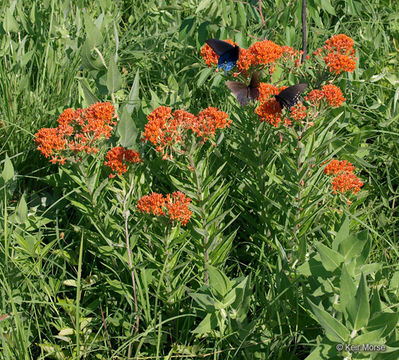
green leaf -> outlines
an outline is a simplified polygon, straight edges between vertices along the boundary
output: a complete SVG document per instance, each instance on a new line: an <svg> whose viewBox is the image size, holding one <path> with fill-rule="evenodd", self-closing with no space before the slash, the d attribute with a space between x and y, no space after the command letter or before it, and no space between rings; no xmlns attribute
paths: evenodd
<svg viewBox="0 0 399 360"><path fill-rule="evenodd" d="M365 277L363 273L362 273L357 291L355 297L353 298L348 306L348 311L349 317L353 325L354 330L359 330L367 325L369 320L370 314L370 309L368 296L367 289L367 285Z"/></svg>
<svg viewBox="0 0 399 360"><path fill-rule="evenodd" d="M81 88L85 102L85 106L87 107L94 103L99 102L99 100L93 93L86 82L88 82L84 79L82 79L79 81L79 85Z"/></svg>
<svg viewBox="0 0 399 360"><path fill-rule="evenodd" d="M138 133L136 125L126 107L128 107L124 106L121 113L120 120L118 124L117 131L119 135L119 141L121 145L126 148L131 148L135 144Z"/></svg>
<svg viewBox="0 0 399 360"><path fill-rule="evenodd" d="M211 296L207 294L195 293L189 293L189 297L190 295L196 303L202 308L208 311L209 312L211 312L215 310L215 306L216 302Z"/></svg>
<svg viewBox="0 0 399 360"><path fill-rule="evenodd" d="M196 10L196 13L198 13L203 10L207 8L211 5L212 1L213 0L202 0L199 4Z"/></svg>
<svg viewBox="0 0 399 360"><path fill-rule="evenodd" d="M243 28L247 27L246 26L247 18L245 8L243 3L242 2L238 2L237 4L238 8L239 19L241 24L239 25Z"/></svg>
<svg viewBox="0 0 399 360"><path fill-rule="evenodd" d="M197 86L200 87L203 85L210 75L214 70L213 68L206 68L202 70L201 70L199 74L200 74L198 79L197 82Z"/></svg>
<svg viewBox="0 0 399 360"><path fill-rule="evenodd" d="M345 217L344 221L341 226L338 232L337 233L335 238L332 244L332 249L337 250L338 250L338 245L348 237L349 237L349 226L350 222L348 217Z"/></svg>
<svg viewBox="0 0 399 360"><path fill-rule="evenodd" d="M215 313L210 313L212 314L207 314L203 320L200 323L193 331L192 329L192 333L201 334L205 334L211 331L216 329L218 324L217 317Z"/></svg>
<svg viewBox="0 0 399 360"><path fill-rule="evenodd" d="M336 15L335 10L332 5L331 6L330 0L321 0L321 8L326 11L332 15Z"/></svg>
<svg viewBox="0 0 399 360"><path fill-rule="evenodd" d="M315 246L317 249L322 261L322 263L325 269L329 271L333 271L339 267L340 265L344 260L343 256L337 252L329 248L323 244L319 242L315 242Z"/></svg>
<svg viewBox="0 0 399 360"><path fill-rule="evenodd" d="M15 19L13 15L13 9L12 11L10 7L7 7L6 10L3 23L3 27L5 32L15 32L15 33L20 31L18 22Z"/></svg>
<svg viewBox="0 0 399 360"><path fill-rule="evenodd" d="M384 329L383 334L380 336L385 337L387 336L397 327L399 319L399 312L385 312L381 313L373 314L373 316L370 320L367 326L367 331L372 331L382 329Z"/></svg>
<svg viewBox="0 0 399 360"><path fill-rule="evenodd" d="M104 42L103 36L91 18L88 12L84 12L84 20L86 33L87 37L86 40L90 48L91 49L100 45Z"/></svg>
<svg viewBox="0 0 399 360"><path fill-rule="evenodd" d="M27 204L25 198L25 194L23 194L21 198L17 207L16 212L17 217L20 224L27 222L28 218L28 209Z"/></svg>
<svg viewBox="0 0 399 360"><path fill-rule="evenodd" d="M343 343L348 341L350 337L350 333L348 329L340 322L329 314L323 309L313 303L308 299L308 301L311 305L312 311L319 323L325 331L326 335L329 340L334 342Z"/></svg>
<svg viewBox="0 0 399 360"><path fill-rule="evenodd" d="M113 58L111 58L109 64L107 74L107 86L109 93L110 94L114 93L121 88L122 83L122 79L121 75Z"/></svg>
<svg viewBox="0 0 399 360"><path fill-rule="evenodd" d="M2 177L5 183L6 183L13 178L15 174L13 165L9 157L8 158L8 154L6 154L5 158L4 165L2 173Z"/></svg>
<svg viewBox="0 0 399 360"><path fill-rule="evenodd" d="M215 290L220 296L224 297L231 288L231 284L230 281L223 272L214 267L210 265L209 264L206 268L208 272L209 276L209 285L211 286L212 290Z"/></svg>
<svg viewBox="0 0 399 360"><path fill-rule="evenodd" d="M328 359L333 360L332 354L336 354L337 352L336 347L332 345L323 343L321 343L317 345L317 346L312 352L310 355L305 358L305 360L313 360ZM337 357L337 359L341 359L341 357Z"/></svg>
<svg viewBox="0 0 399 360"><path fill-rule="evenodd" d="M351 303L355 296L356 292L356 287L352 278L348 272L345 263L342 267L342 271L340 281L340 303L343 309L348 313L349 310L348 307Z"/></svg>
<svg viewBox="0 0 399 360"><path fill-rule="evenodd" d="M137 108L140 104L139 92L140 82L139 69L138 69L135 76L133 84L128 97L128 102L126 105L126 109L129 114L131 114L135 108Z"/></svg>
<svg viewBox="0 0 399 360"><path fill-rule="evenodd" d="M384 344L385 342L382 336L381 336L384 330L384 327L380 329L376 330L365 333L356 337L352 340L352 344L356 345L359 344Z"/></svg>
<svg viewBox="0 0 399 360"><path fill-rule="evenodd" d="M81 49L81 53L82 65L85 69L90 70L100 70L104 69L104 65L96 52L97 56L93 56L92 54L93 46L92 48L87 40L83 45Z"/></svg>

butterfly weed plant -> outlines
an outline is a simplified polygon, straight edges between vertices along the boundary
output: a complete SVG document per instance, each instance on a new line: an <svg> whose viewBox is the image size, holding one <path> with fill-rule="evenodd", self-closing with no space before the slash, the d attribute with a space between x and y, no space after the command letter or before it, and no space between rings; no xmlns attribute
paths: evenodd
<svg viewBox="0 0 399 360"><path fill-rule="evenodd" d="M14 185L18 175L15 157L5 157L1 178L4 226L3 265L0 270L2 302L0 306L1 348L5 358L70 359L84 358L115 359L185 358L244 359L271 359L398 358L398 276L392 259L383 265L375 250L375 239L387 242L386 258L395 259L396 246L373 228L365 207L374 179L367 174L371 166L351 148L362 145L362 138L347 121L347 109L355 106L349 80L360 73L362 43L351 39L357 34L344 27L335 35L317 34L318 43L302 63L302 53L271 30L266 38L260 34L269 21L294 17L289 6L264 21L262 3L221 1L222 13L208 0L199 2L137 4L134 10L124 3L122 19L113 15L115 4L92 6L85 12L76 5L41 5L34 11L58 11L55 22L63 20L71 6L83 17L69 33L78 36L75 44L70 37L57 39L71 52L79 51L82 67L74 69L77 86L70 89L71 98L48 114L48 124L35 126L32 144L43 158L37 164L44 168L36 201L28 190L18 199ZM15 18L23 9L8 10L3 27L14 40ZM229 30L227 24L242 29L251 28L255 36L242 36L246 32ZM330 1L323 1L333 18ZM67 28L57 23L56 30L61 32ZM312 20L316 14L309 4ZM31 37L35 29L27 27ZM87 34L80 32L82 23Z"/></svg>

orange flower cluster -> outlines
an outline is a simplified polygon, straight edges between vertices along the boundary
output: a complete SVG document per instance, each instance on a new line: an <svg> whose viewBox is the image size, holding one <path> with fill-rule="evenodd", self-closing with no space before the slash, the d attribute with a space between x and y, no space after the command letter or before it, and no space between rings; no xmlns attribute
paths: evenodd
<svg viewBox="0 0 399 360"><path fill-rule="evenodd" d="M238 70L246 74L247 70L252 66L259 66L264 67L268 65L272 66L274 62L282 57L284 53L284 48L269 40L265 40L254 43L249 49L240 48L239 58L237 65ZM219 57L207 43L201 50L201 54L206 64L210 67L214 65L217 65ZM225 41L233 45L238 45L230 39Z"/></svg>
<svg viewBox="0 0 399 360"><path fill-rule="evenodd" d="M105 165L111 168L113 172L117 172L120 175L127 171L128 164L137 163L142 161L139 156L138 152L134 150L125 149L124 147L114 147L108 151L106 157L107 161L105 161ZM115 177L115 174L110 174L109 177L111 178Z"/></svg>
<svg viewBox="0 0 399 360"><path fill-rule="evenodd" d="M162 194L154 193L150 194L152 195L147 195L138 200L137 206L137 210L144 213L160 216L169 216L170 220L180 222L184 227L188 222L192 214L188 207L191 202L191 199L181 192L178 191L171 194L167 194L165 198Z"/></svg>
<svg viewBox="0 0 399 360"><path fill-rule="evenodd" d="M322 90L317 89L313 90L306 96L305 95L305 100L316 105L320 103L321 100L325 99L330 106L338 107L341 106L346 99L344 97L341 90L337 86L330 84L323 86Z"/></svg>
<svg viewBox="0 0 399 360"><path fill-rule="evenodd" d="M279 125L282 120L281 115L282 117L282 110L279 103L277 101L274 97L273 98L260 104L261 105L256 108L255 112L259 117L261 122L267 122L274 126L275 127L279 126Z"/></svg>
<svg viewBox="0 0 399 360"><path fill-rule="evenodd" d="M299 103L291 108L290 117L295 120L300 121L306 118L307 114L306 110L308 109L301 103Z"/></svg>
<svg viewBox="0 0 399 360"><path fill-rule="evenodd" d="M116 116L114 107L108 102L104 103L98 103L92 104L88 109L67 109L59 116L58 121L59 125L55 128L41 128L35 135L34 141L38 144L37 149L43 153L46 157L52 156L51 162L65 164L65 158L60 154L67 150L72 151L75 153L79 152L94 153L98 152L98 142L103 139L107 139L111 136L111 132L116 124L114 120Z"/></svg>
<svg viewBox="0 0 399 360"><path fill-rule="evenodd" d="M351 163L345 160L340 161L333 158L324 169L325 174L334 176L332 180L332 186L333 194L336 194L337 192L344 193L351 191L355 194L360 191L360 189L363 185L363 183L353 172L355 168Z"/></svg>
<svg viewBox="0 0 399 360"><path fill-rule="evenodd" d="M351 38L343 34L339 34L334 36L326 41L324 47L317 49L314 53L314 55L317 56L324 54L323 60L329 68L330 72L338 74L342 72L352 72L356 68L356 64L357 58L354 56L355 52L353 48L354 42Z"/></svg>
<svg viewBox="0 0 399 360"><path fill-rule="evenodd" d="M204 141L215 135L216 130L228 127L232 121L228 119L228 115L214 107L210 107L202 111L196 116L183 110L176 110L172 115L171 108L165 107L159 107L147 116L148 122L145 126L142 141L149 141L156 145L156 151L163 153L163 159L172 158L172 153L178 143L184 143L185 137L191 129L198 137L202 137Z"/></svg>

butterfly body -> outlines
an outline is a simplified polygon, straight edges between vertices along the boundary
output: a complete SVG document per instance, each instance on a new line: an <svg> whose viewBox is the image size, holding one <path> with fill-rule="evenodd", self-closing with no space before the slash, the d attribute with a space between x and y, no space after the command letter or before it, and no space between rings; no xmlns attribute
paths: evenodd
<svg viewBox="0 0 399 360"><path fill-rule="evenodd" d="M301 93L306 89L307 85L306 83L302 83L300 84L294 85L287 88L283 90L277 95L275 95L276 100L278 101L281 107L281 108L285 107L289 109L295 105L298 101Z"/></svg>
<svg viewBox="0 0 399 360"><path fill-rule="evenodd" d="M208 39L206 42L219 57L218 64L218 68L224 68L225 74L232 69L233 69L237 62L239 57L239 47L236 45L232 45L224 41L216 39Z"/></svg>
<svg viewBox="0 0 399 360"><path fill-rule="evenodd" d="M250 100L255 101L258 99L259 95L259 72L255 72L252 77L250 82L248 86L244 83L239 82L227 81L226 85L232 92L236 97L238 101L242 106L246 106Z"/></svg>

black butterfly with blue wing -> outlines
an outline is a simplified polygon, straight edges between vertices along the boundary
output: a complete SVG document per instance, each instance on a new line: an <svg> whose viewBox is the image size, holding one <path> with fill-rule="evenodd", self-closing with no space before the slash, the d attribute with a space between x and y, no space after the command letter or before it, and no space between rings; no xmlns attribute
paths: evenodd
<svg viewBox="0 0 399 360"><path fill-rule="evenodd" d="M294 85L287 88L283 90L277 95L275 95L276 100L279 102L281 108L285 107L289 109L295 105L298 101L301 93L306 89L307 85L306 83L302 83L300 84Z"/></svg>
<svg viewBox="0 0 399 360"><path fill-rule="evenodd" d="M219 57L218 64L218 68L224 68L225 74L232 69L233 69L237 62L239 57L239 46L230 44L224 41L216 39L209 39L205 41Z"/></svg>
<svg viewBox="0 0 399 360"><path fill-rule="evenodd" d="M254 72L248 86L245 83L229 81L226 81L226 85L232 92L236 97L238 101L242 106L246 106L250 100L255 101L259 98L259 76L260 76L259 72Z"/></svg>

